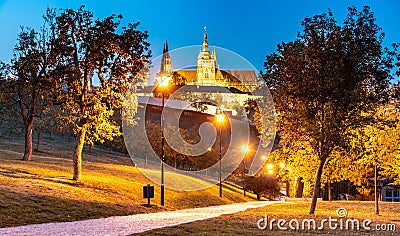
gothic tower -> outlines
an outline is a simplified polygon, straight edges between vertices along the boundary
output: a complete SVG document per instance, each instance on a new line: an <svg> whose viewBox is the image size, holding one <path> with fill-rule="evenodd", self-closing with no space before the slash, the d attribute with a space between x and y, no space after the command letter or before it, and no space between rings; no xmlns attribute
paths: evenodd
<svg viewBox="0 0 400 236"><path fill-rule="evenodd" d="M200 85L210 86L211 85L216 85L216 81L215 77L216 73L216 64L215 51L214 49L214 54L211 54L209 50L208 40L207 38L206 27L204 27L204 37L203 42L202 49L198 56L197 65L197 84Z"/></svg>
<svg viewBox="0 0 400 236"><path fill-rule="evenodd" d="M172 73L172 68L171 61L168 49L168 43L166 40L166 44L165 42L163 52L161 63L160 70L158 74L158 75L163 76L170 76Z"/></svg>

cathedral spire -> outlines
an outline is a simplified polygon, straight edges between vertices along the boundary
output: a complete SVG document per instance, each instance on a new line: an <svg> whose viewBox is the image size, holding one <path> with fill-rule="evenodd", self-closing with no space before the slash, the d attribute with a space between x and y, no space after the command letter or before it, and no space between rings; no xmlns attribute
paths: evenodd
<svg viewBox="0 0 400 236"><path fill-rule="evenodd" d="M204 26L204 42L207 42L207 35L206 30L206 26Z"/></svg>
<svg viewBox="0 0 400 236"><path fill-rule="evenodd" d="M208 42L206 30L206 25L204 28L204 40L203 42L202 51L207 52L205 51L209 51L208 46Z"/></svg>
<svg viewBox="0 0 400 236"><path fill-rule="evenodd" d="M215 60L216 58L216 46L214 44L213 54Z"/></svg>
<svg viewBox="0 0 400 236"><path fill-rule="evenodd" d="M172 68L171 61L168 49L168 44L167 39L166 42L164 44L163 53L161 61L160 70L158 74L161 75L170 75L172 72Z"/></svg>
<svg viewBox="0 0 400 236"><path fill-rule="evenodd" d="M209 86L217 84L216 83L215 77L216 71L215 72L216 65L216 61L214 56L209 50L209 46L207 36L206 27L204 27L204 33L203 37L204 39L201 51L198 56L196 74L197 72L197 80L196 84L199 85ZM214 52L215 54L215 50L214 48Z"/></svg>

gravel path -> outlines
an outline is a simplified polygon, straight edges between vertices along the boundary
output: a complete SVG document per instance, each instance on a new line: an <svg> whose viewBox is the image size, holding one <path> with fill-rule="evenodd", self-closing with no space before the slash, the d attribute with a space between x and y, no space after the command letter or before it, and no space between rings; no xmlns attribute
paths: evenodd
<svg viewBox="0 0 400 236"><path fill-rule="evenodd" d="M263 201L251 202L201 208L188 209L176 211L132 215L128 216L116 216L107 218L70 222L48 223L6 228L0 228L0 235L83 235L126 235L143 232L153 229L177 225L185 223L217 217L223 214L230 214L246 210L250 208L256 208L265 206L277 202Z"/></svg>

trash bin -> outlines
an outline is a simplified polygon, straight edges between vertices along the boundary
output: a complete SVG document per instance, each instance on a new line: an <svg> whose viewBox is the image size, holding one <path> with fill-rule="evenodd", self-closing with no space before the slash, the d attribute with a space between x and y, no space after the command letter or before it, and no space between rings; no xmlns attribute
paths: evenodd
<svg viewBox="0 0 400 236"><path fill-rule="evenodd" d="M153 198L154 198L154 186L151 186L149 183L147 186L143 186L143 198L147 198L148 200L147 206L150 206L150 199Z"/></svg>

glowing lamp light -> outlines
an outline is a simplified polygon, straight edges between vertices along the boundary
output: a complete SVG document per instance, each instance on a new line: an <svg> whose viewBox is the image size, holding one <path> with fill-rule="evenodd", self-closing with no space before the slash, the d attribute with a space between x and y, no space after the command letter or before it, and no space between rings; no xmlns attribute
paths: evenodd
<svg viewBox="0 0 400 236"><path fill-rule="evenodd" d="M159 86L163 87L167 87L169 83L169 79L171 78L167 77L164 77L164 75L161 79L160 84L159 82Z"/></svg>
<svg viewBox="0 0 400 236"><path fill-rule="evenodd" d="M243 145L242 147L242 151L246 153L248 150L248 146L247 145Z"/></svg>
<svg viewBox="0 0 400 236"><path fill-rule="evenodd" d="M264 155L262 156L261 157L261 158L263 161L266 160L266 156Z"/></svg>
<svg viewBox="0 0 400 236"><path fill-rule="evenodd" d="M223 123L225 120L225 115L222 113L218 113L215 115L218 123Z"/></svg>

